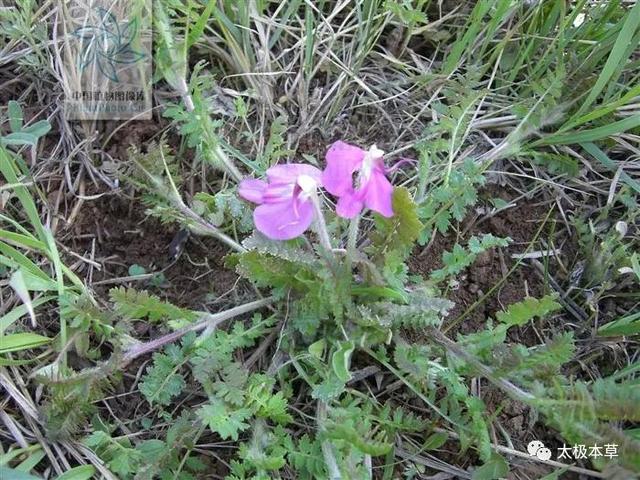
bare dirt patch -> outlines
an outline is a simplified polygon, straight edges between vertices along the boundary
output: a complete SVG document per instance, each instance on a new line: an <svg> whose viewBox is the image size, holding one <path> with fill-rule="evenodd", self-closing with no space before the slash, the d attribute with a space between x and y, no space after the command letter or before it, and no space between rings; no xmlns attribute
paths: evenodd
<svg viewBox="0 0 640 480"><path fill-rule="evenodd" d="M237 275L224 267L223 259L229 250L214 239L191 236L185 242L181 255L175 260L172 256L171 246L179 233L179 228L172 224L163 224L158 219L149 217L139 199L130 200L121 196L107 194L99 199L85 204L62 241L75 252L100 264L100 269L95 268L90 272L89 267L85 266L86 275L91 274L93 287L101 297L110 288L121 285L128 285L140 289L148 289L155 294L180 306L198 309L222 300L225 304L235 298L220 298L239 294L232 291L238 280ZM159 275L149 280L137 281L117 280L131 275L129 269L134 265L140 266L149 273L155 272Z"/></svg>
<svg viewBox="0 0 640 480"><path fill-rule="evenodd" d="M475 331L483 326L489 318L495 318L496 312L503 310L509 305L523 300L526 296L537 297L545 295L545 286L540 277L527 262L522 262L514 269L518 259L512 258L512 254L523 254L535 237L549 211L549 206L538 200L521 199L516 202L516 206L502 210L491 216L479 210L472 211L458 227L458 232L452 232L446 236L437 234L434 240L424 249L416 249L409 261L410 271L426 277L434 270L442 267L442 254L452 249L455 243L466 244L471 236L488 233L501 237L510 237L513 241L507 248L490 250L478 256L475 262L460 275L456 286L447 290L445 296L455 304L444 323L445 327L451 322L466 313L463 321L451 331L464 334ZM497 198L510 202L517 198L514 194L490 185L479 194L488 206L488 199ZM547 226L543 227L543 238L553 219L553 212ZM493 288L493 292L483 299Z"/></svg>

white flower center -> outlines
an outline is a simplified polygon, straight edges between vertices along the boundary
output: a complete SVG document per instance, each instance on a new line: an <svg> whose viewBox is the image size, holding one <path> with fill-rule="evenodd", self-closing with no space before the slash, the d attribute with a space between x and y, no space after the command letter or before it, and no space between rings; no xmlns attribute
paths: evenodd
<svg viewBox="0 0 640 480"><path fill-rule="evenodd" d="M317 183L315 179L308 175L304 175L297 176L297 183L307 199L311 193L312 194L317 188Z"/></svg>
<svg viewBox="0 0 640 480"><path fill-rule="evenodd" d="M364 157L360 173L361 184L369 180L372 171L378 160L384 156L384 152L381 150L374 144L369 149L366 153Z"/></svg>

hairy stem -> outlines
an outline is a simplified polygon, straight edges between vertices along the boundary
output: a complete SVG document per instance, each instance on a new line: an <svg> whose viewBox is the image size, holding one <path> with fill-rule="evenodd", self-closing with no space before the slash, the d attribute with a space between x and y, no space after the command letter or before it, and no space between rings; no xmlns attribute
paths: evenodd
<svg viewBox="0 0 640 480"><path fill-rule="evenodd" d="M342 478L333 450L333 446L329 440L324 440L321 444L321 448L329 476L329 480L341 480ZM319 431L321 432L325 430L325 423L327 419L327 404L323 401L319 400L317 404L316 419L316 423Z"/></svg>
<svg viewBox="0 0 640 480"><path fill-rule="evenodd" d="M241 253L246 251L246 248L224 233L215 226L208 222L198 215L180 200L180 202L176 206L185 217L195 222L195 229L202 234L209 235L221 241L234 250Z"/></svg>
<svg viewBox="0 0 640 480"><path fill-rule="evenodd" d="M436 328L428 328L429 334L434 341L442 346L456 356L462 359L471 365L482 375L493 383L505 390L512 398L530 404L536 400L535 396L523 390L507 380L497 376L491 368L485 365L471 354L467 352L459 345L447 337Z"/></svg>
<svg viewBox="0 0 640 480"><path fill-rule="evenodd" d="M352 219L349 226L347 244L347 254L351 259L355 259L356 253L356 247L360 221L362 215L358 214L355 218Z"/></svg>
<svg viewBox="0 0 640 480"><path fill-rule="evenodd" d="M324 215L321 206L319 198L316 191L311 193L311 200L315 211L316 217L315 221L320 242L325 249L330 253L332 253L332 248L330 239L326 225Z"/></svg>
<svg viewBox="0 0 640 480"><path fill-rule="evenodd" d="M273 297L268 297L213 314L203 313L199 322L193 324L160 337L145 343L142 343L132 346L124 355L121 362L121 367L125 366L135 359L143 355L159 349L165 345L176 341L188 333L208 329L212 330L220 324L225 321L235 317L263 307L273 302Z"/></svg>

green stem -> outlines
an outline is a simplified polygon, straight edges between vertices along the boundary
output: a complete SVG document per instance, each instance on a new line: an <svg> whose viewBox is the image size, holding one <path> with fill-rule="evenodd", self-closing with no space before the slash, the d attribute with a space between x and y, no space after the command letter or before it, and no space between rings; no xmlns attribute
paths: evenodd
<svg viewBox="0 0 640 480"><path fill-rule="evenodd" d="M329 476L329 480L341 480L342 476L333 450L333 446L329 440L325 440L321 442L321 448ZM327 418L327 404L323 401L319 399L317 406L316 421L319 432L323 432L326 428L325 425Z"/></svg>
<svg viewBox="0 0 640 480"><path fill-rule="evenodd" d="M310 198L314 207L316 215L315 223L320 242L325 249L330 253L332 253L332 247L325 220L323 213L317 193L315 191L310 194Z"/></svg>
<svg viewBox="0 0 640 480"><path fill-rule="evenodd" d="M359 214L354 218L352 219L349 226L347 244L347 253L352 262L355 260L356 252L356 247L359 230L359 226L361 215Z"/></svg>

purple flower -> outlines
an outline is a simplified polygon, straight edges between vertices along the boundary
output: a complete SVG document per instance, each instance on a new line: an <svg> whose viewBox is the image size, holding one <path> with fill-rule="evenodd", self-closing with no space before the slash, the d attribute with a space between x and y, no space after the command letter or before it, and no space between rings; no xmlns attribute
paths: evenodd
<svg viewBox="0 0 640 480"><path fill-rule="evenodd" d="M305 232L313 222L315 210L312 197L315 193L317 187L321 185L322 175L319 169L309 165L299 164L285 164L272 167L267 170L267 182L255 179L243 180L239 186L239 194L242 198L259 205L255 210L253 216L255 225L258 230L268 237L275 240L286 240L294 238Z"/></svg>
<svg viewBox="0 0 640 480"><path fill-rule="evenodd" d="M326 155L327 166L322 175L322 182L327 191L338 197L336 209L337 214L344 218L354 218L366 207L386 217L391 217L393 213L392 206L392 197L393 187L386 177L383 159L383 152L374 145L367 151L341 141L336 141L329 149ZM354 175L356 171L355 184L354 186Z"/></svg>

